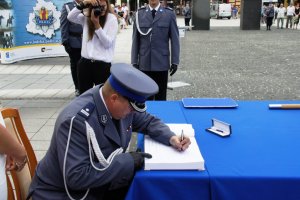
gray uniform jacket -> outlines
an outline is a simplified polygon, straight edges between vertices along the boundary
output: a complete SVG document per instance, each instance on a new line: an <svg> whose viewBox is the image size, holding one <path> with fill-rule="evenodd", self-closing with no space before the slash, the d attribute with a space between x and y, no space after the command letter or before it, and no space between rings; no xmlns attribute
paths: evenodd
<svg viewBox="0 0 300 200"><path fill-rule="evenodd" d="M68 45L73 48L81 48L82 44L82 35L83 29L81 25L71 22L67 19L68 14L75 6L76 8L76 3L73 1L64 4L61 11L60 21L61 35L62 43L64 46Z"/></svg>
<svg viewBox="0 0 300 200"><path fill-rule="evenodd" d="M100 148L106 159L114 150L120 147L127 148L131 137L132 131L142 132L151 136L156 140L168 145L170 137L174 135L167 126L163 124L159 119L147 113L132 112L123 119L120 120L118 132L100 96L99 91L100 86L96 86L75 99L61 112L57 119L49 150L43 159L38 164L35 175L30 187L29 193L33 193L33 199L41 199L62 200L69 199L65 190L63 180L63 165L70 125L72 116L76 116L73 123L66 163L66 173L65 175L68 188L73 198L82 198L88 188L91 188L87 199L102 199L104 191L116 189L129 184L134 175L134 161L132 157L129 153L122 153L116 156L109 167L103 171L98 171L94 169L90 162L86 131L85 121L87 121L93 129ZM97 168L104 168L99 163L94 161Z"/></svg>
<svg viewBox="0 0 300 200"><path fill-rule="evenodd" d="M139 65L139 69L143 71L165 71L169 70L170 66L170 57L169 40L171 45L171 64L179 64L180 43L179 42L179 33L176 20L176 17L173 11L169 8L164 8L160 6L153 20L152 14L148 6L138 10L138 22L134 22L133 31L132 41L131 58L131 63ZM151 28L153 29L149 34L145 36L139 33L136 23L139 23L139 26L142 32L145 33Z"/></svg>

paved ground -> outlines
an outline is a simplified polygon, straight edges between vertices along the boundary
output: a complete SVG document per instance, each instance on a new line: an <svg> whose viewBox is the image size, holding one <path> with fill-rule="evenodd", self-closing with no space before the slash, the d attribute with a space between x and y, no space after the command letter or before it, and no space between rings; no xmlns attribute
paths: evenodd
<svg viewBox="0 0 300 200"><path fill-rule="evenodd" d="M188 31L183 39L181 37L181 62L178 71L170 81L182 81L192 85L168 90L168 100L179 100L184 97L231 97L238 100L289 99L300 99L299 43L297 41L299 30L278 29L274 28L270 31L266 31L263 25L259 31L241 31L238 26L239 20L219 20L211 19L211 31ZM53 58L28 60L9 65L0 65L0 101L3 107L11 106L19 108L26 131L32 143L38 159L43 157L49 145L55 120L61 108L74 98L72 82L67 57ZM132 26L118 34L116 46L115 62L123 62L130 63L131 38ZM181 17L178 21L179 26L184 25Z"/></svg>

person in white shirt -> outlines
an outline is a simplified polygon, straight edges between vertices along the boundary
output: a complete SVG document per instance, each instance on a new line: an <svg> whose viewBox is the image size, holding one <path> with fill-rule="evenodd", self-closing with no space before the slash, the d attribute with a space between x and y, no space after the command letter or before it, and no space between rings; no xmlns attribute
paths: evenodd
<svg viewBox="0 0 300 200"><path fill-rule="evenodd" d="M283 8L283 3L281 3L279 8L277 8L277 29L279 29L279 25L281 21L281 29L283 29L284 19L286 10L284 6Z"/></svg>
<svg viewBox="0 0 300 200"><path fill-rule="evenodd" d="M125 23L127 23L124 25L128 26L128 22L129 10L125 3L122 3L122 10L124 14L123 17L125 19Z"/></svg>
<svg viewBox="0 0 300 200"><path fill-rule="evenodd" d="M81 24L83 28L81 59L79 61L77 66L78 86L79 92L81 94L96 85L104 83L110 75L110 69L114 54L116 38L118 27L117 17L111 12L110 4L108 0L84 0L68 14L68 20L74 23Z"/></svg>
<svg viewBox="0 0 300 200"><path fill-rule="evenodd" d="M288 30L288 26L289 24L291 29L292 28L293 18L295 12L295 8L291 2L287 8L287 16L286 27Z"/></svg>

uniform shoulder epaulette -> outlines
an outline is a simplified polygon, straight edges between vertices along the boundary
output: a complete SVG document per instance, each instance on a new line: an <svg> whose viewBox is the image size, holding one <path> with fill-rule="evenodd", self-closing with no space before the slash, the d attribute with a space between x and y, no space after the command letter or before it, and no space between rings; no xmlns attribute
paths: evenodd
<svg viewBox="0 0 300 200"><path fill-rule="evenodd" d="M145 9L146 9L146 7L142 7L137 10L139 11Z"/></svg>
<svg viewBox="0 0 300 200"><path fill-rule="evenodd" d="M94 104L90 102L84 106L78 113L78 115L79 115L84 118L87 119L88 119L91 114L93 111L95 107L95 104Z"/></svg>
<svg viewBox="0 0 300 200"><path fill-rule="evenodd" d="M171 11L173 11L173 9L169 7L165 7L165 9L167 9Z"/></svg>

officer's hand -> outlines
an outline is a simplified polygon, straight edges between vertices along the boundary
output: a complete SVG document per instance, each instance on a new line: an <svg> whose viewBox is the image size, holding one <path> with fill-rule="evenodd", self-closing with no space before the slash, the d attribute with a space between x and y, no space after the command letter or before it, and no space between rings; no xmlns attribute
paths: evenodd
<svg viewBox="0 0 300 200"><path fill-rule="evenodd" d="M93 23L96 30L100 28L101 28L101 26L99 20L99 16L95 16L94 13L94 8L93 8L91 13L91 17L90 18Z"/></svg>
<svg viewBox="0 0 300 200"><path fill-rule="evenodd" d="M176 72L178 67L176 66L178 65L172 64L169 71L170 71L170 75L171 77L174 73L175 75L175 71Z"/></svg>
<svg viewBox="0 0 300 200"><path fill-rule="evenodd" d="M172 146L174 148L178 150L179 151L184 151L188 148L191 143L190 138L186 136L183 137L183 140L181 137L177 136L172 136L169 141L169 142Z"/></svg>
<svg viewBox="0 0 300 200"><path fill-rule="evenodd" d="M140 152L130 152L130 154L133 158L134 162L134 169L135 171L139 170L143 167L144 163L144 158L152 158L152 155L148 153Z"/></svg>

